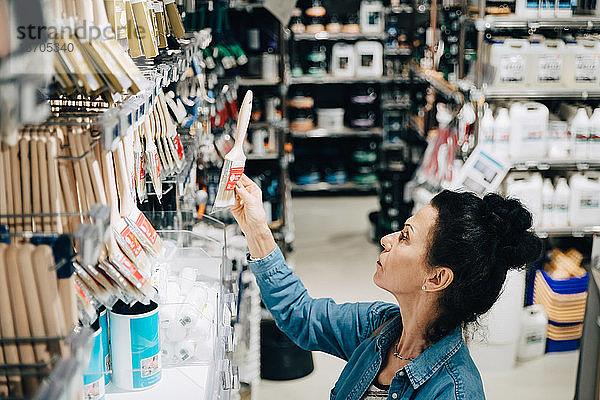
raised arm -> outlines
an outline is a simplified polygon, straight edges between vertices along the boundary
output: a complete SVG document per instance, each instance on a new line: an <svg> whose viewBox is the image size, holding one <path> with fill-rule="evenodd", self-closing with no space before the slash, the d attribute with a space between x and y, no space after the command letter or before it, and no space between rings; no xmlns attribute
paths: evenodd
<svg viewBox="0 0 600 400"><path fill-rule="evenodd" d="M380 302L374 303L349 303L338 305L331 298L312 299L300 280L286 263L281 251L276 245L272 235L266 223L260 188L244 175L236 189L236 205L232 208L232 212L246 236L250 253L249 264L256 277L264 303L271 312L277 325L291 340L304 349L323 351L347 360L360 342L366 338L384 321L398 312L397 306Z"/></svg>

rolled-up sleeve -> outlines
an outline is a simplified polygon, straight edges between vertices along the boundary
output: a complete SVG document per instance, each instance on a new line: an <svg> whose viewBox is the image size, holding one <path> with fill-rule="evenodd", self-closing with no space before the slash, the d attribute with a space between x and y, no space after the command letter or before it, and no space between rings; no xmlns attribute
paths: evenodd
<svg viewBox="0 0 600 400"><path fill-rule="evenodd" d="M263 302L272 314L277 325L294 343L307 350L322 351L347 360L362 340L366 338L383 322L398 311L397 305L382 302L366 303L350 303L338 304L329 298L314 299L309 296L305 287L285 261L280 249L276 247L270 255L258 260L249 259L249 265L256 277L260 289Z"/></svg>

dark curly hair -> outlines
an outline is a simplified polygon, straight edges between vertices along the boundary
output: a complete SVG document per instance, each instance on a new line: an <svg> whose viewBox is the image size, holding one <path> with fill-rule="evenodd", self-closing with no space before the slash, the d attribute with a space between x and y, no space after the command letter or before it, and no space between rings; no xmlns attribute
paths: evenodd
<svg viewBox="0 0 600 400"><path fill-rule="evenodd" d="M451 284L441 292L438 304L438 318L427 328L426 339L429 343L435 343L458 326L465 326L490 309L497 300L509 270L523 267L535 261L540 257L542 249L541 241L530 229L532 225L532 215L518 200L504 198L496 194L487 194L483 199L471 193L444 190L432 199L431 204L438 212L437 220L430 234L428 251L426 261L430 267L449 267L453 272L454 278Z"/></svg>

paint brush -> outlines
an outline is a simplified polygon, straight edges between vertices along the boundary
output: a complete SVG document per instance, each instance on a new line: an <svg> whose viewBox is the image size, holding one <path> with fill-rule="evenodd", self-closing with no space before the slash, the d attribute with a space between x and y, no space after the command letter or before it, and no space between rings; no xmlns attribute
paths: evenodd
<svg viewBox="0 0 600 400"><path fill-rule="evenodd" d="M119 209L121 217L123 217L131 229L131 231L149 253L154 255L158 255L162 248L162 241L154 228L145 216L137 207L131 195L131 191L127 179L127 169L122 142L117 148L114 154L115 167L120 197L120 205Z"/></svg>
<svg viewBox="0 0 600 400"><path fill-rule="evenodd" d="M176 3L175 5L175 0L164 0L164 3L169 23L171 27L176 38L182 38L185 36L185 32L181 18Z"/></svg>
<svg viewBox="0 0 600 400"><path fill-rule="evenodd" d="M32 254L33 268L38 294L42 309L42 315L47 335L51 337L61 337L66 335L64 311L61 300L58 293L58 285L56 272L54 270L54 258L51 247L45 245L37 245ZM62 356L69 356L69 350L63 341L59 339L58 343L52 342L48 342L48 349L51 354L58 354Z"/></svg>
<svg viewBox="0 0 600 400"><path fill-rule="evenodd" d="M29 146L31 138L30 133L30 129L24 129L19 142L20 154L20 167L22 190L22 210L23 214L32 214L31 185L32 179L31 179ZM22 221L24 230L29 231L33 230L32 221L30 217L25 217Z"/></svg>
<svg viewBox="0 0 600 400"><path fill-rule="evenodd" d="M7 339L12 339L16 337L12 311L7 272L6 253L9 246L4 243L0 243L0 337ZM17 373L9 373L8 376L9 393L15 397L23 397L22 377ZM16 343L7 342L3 346L5 361L9 364L17 365L20 364L18 349Z"/></svg>
<svg viewBox="0 0 600 400"><path fill-rule="evenodd" d="M129 52L132 58L137 58L143 56L138 30L134 16L131 0L125 0L125 4L127 23L127 35L129 48Z"/></svg>
<svg viewBox="0 0 600 400"><path fill-rule="evenodd" d="M16 336L22 338L31 337L31 332L28 320L25 300L24 295L24 288L21 283L21 270L18 260L18 247L15 245L10 245L5 252L5 257L8 286ZM20 363L25 364L35 364L36 360L33 347L31 343L24 342L18 344L18 348ZM30 397L34 396L39 386L39 381L35 375L25 375L23 378L23 387L25 396ZM34 288L27 287L27 290L37 290Z"/></svg>
<svg viewBox="0 0 600 400"><path fill-rule="evenodd" d="M243 151L243 145L249 123L252 106L252 102L253 96L252 91L247 91L242 103L238 117L236 131L235 143L232 149L225 155L217 194L212 211L231 206L235 204L235 187L244 172L246 157Z"/></svg>
<svg viewBox="0 0 600 400"><path fill-rule="evenodd" d="M146 0L131 0L131 5L138 30L138 34L141 42L144 54L146 58L152 58L158 56L158 50L154 33L154 27L151 20Z"/></svg>

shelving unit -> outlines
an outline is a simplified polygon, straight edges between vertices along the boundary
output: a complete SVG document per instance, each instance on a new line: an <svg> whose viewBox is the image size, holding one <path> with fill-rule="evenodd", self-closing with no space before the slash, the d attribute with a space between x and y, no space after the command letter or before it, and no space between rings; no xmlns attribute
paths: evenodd
<svg viewBox="0 0 600 400"><path fill-rule="evenodd" d="M600 28L600 17L596 16L587 16L577 15L567 18L524 18L510 15L512 16L487 16L482 19L470 20L475 25L477 29L486 30L521 29L552 29L556 28L561 29L596 29Z"/></svg>
<svg viewBox="0 0 600 400"><path fill-rule="evenodd" d="M326 137L330 138L347 137L358 137L383 136L383 128L373 128L366 130L355 129L347 127L343 127L345 128L341 130L331 130L323 128L318 128L308 131L291 131L292 136L298 138L322 138Z"/></svg>
<svg viewBox="0 0 600 400"><path fill-rule="evenodd" d="M409 83L410 79L399 77L389 77L385 76L377 77L342 77L330 75L320 76L314 76L307 75L303 76L290 78L289 85L312 84L343 84L366 83L377 83L381 84L392 83Z"/></svg>
<svg viewBox="0 0 600 400"><path fill-rule="evenodd" d="M371 185L360 185L352 182L348 182L340 184L332 184L325 182L320 182L318 183L302 185L294 184L292 186L292 191L297 193L308 192L343 192L347 191L354 192L371 192L377 189L378 185L377 184Z"/></svg>
<svg viewBox="0 0 600 400"><path fill-rule="evenodd" d="M293 40L298 41L323 41L327 40L336 41L340 41L375 40L382 40L386 38L386 36L384 33L372 34L350 34L342 33L332 34L325 31L316 34L304 33L299 34L297 33L293 34Z"/></svg>
<svg viewBox="0 0 600 400"><path fill-rule="evenodd" d="M492 100L513 99L517 100L550 99L581 100L600 99L600 88L579 89L563 88L540 89L536 88L521 88L523 87L508 88L488 87L483 90L484 97L488 100Z"/></svg>
<svg viewBox="0 0 600 400"><path fill-rule="evenodd" d="M566 227L562 228L548 227L543 227L535 228L535 232L540 238L561 237L578 237L591 236L595 235L600 234L600 226L590 226L586 227Z"/></svg>

